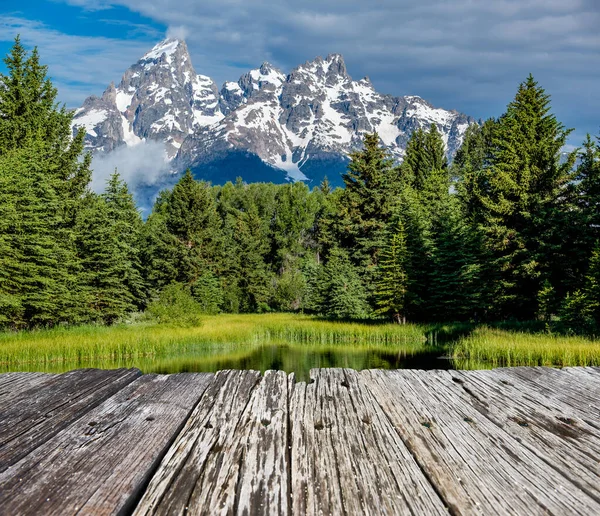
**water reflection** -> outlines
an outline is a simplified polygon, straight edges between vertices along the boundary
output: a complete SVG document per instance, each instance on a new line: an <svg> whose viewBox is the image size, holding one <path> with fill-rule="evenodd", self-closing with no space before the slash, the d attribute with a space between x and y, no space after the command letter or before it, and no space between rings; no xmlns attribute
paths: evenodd
<svg viewBox="0 0 600 516"><path fill-rule="evenodd" d="M279 370L295 373L297 381L305 381L309 379L309 371L313 368L344 367L359 370L372 368L393 369L409 368L414 369L453 369L452 361L444 359L442 349L429 347L424 351L416 352L396 347L356 347L334 346L326 347L279 344L251 346L241 350L239 345L232 346L204 347L184 354L165 357L146 357L131 358L123 357L100 360L14 366L10 369L6 368L2 373L10 370L52 372L61 372L84 367L110 368L127 367L137 367L145 373L215 372L219 370L228 369Z"/></svg>

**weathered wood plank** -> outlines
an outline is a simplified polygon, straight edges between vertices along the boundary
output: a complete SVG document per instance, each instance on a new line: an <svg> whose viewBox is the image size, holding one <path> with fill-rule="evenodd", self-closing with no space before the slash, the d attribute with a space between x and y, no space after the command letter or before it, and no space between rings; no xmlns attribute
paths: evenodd
<svg viewBox="0 0 600 516"><path fill-rule="evenodd" d="M233 514L237 505L236 494L241 487L238 483L244 455L237 436L243 435L244 427L248 424L247 409L254 391L261 381L260 373L253 371L220 371L189 419L184 428L164 458L136 509L135 514L181 514L185 512L194 513Z"/></svg>
<svg viewBox="0 0 600 516"><path fill-rule="evenodd" d="M447 514L445 506L428 481L383 412L370 393L359 380L358 373L352 370L332 369L311 370L312 384L295 384L290 403L291 425L291 485L293 514Z"/></svg>
<svg viewBox="0 0 600 516"><path fill-rule="evenodd" d="M555 470L563 475L600 503L600 432L575 416L569 406L542 396L538 391L511 384L502 383L493 371L443 371L432 374L448 376L463 389L462 395L476 410L502 428L510 435Z"/></svg>
<svg viewBox="0 0 600 516"><path fill-rule="evenodd" d="M0 375L0 411L4 405L12 403L12 401L24 395L28 391L52 380L56 375L41 373L5 373Z"/></svg>
<svg viewBox="0 0 600 516"><path fill-rule="evenodd" d="M362 371L366 383L423 469L453 512L470 513L544 514L548 513L573 514L600 513L600 504L518 442L505 431L480 413L457 392L459 388L450 378L424 371Z"/></svg>
<svg viewBox="0 0 600 516"><path fill-rule="evenodd" d="M213 374L180 374L176 375L145 375L128 385L23 459L0 475L0 506L4 514L87 514L102 515L131 511L152 473L212 379Z"/></svg>
<svg viewBox="0 0 600 516"><path fill-rule="evenodd" d="M50 379L29 389L10 403L2 407L0 414L0 472L24 457L33 450L47 441L74 421L141 375L140 370L113 370L83 369L55 376Z"/></svg>
<svg viewBox="0 0 600 516"><path fill-rule="evenodd" d="M566 374L562 370L543 367L517 367L513 368L501 368L495 369L493 374L502 376L502 380L512 384L517 380L525 381L524 388L537 390L545 397L559 401L569 405L579 412L580 416L585 418L588 423L600 428L597 420L600 416L600 405L597 401L600 397L600 382L595 380L594 377L587 378Z"/></svg>

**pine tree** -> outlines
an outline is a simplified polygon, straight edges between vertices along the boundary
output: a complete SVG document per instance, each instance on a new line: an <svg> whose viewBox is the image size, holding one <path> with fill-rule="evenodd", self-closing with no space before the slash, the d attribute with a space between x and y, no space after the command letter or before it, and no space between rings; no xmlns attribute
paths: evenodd
<svg viewBox="0 0 600 516"><path fill-rule="evenodd" d="M90 156L81 157L83 149L83 134L72 138L71 128L72 114L56 104L56 90L46 75L48 69L40 64L36 49L28 56L18 37L5 62L9 75L0 75L0 175L6 186L5 194L8 223L0 224L0 244L4 249L1 275L8 279L0 289L0 302L7 304L10 315L3 319L5 323L16 327L58 324L62 322L79 322L83 320L80 282L81 264L75 250L74 220L90 180Z"/></svg>
<svg viewBox="0 0 600 516"><path fill-rule="evenodd" d="M83 275L91 319L111 324L145 304L146 289L142 275L140 259L141 227L142 221L126 185L116 171L109 179L104 193L100 196L93 194L89 195L84 209L80 211L77 222L79 252L82 257Z"/></svg>
<svg viewBox="0 0 600 516"><path fill-rule="evenodd" d="M189 288L207 271L219 275L223 262L221 220L217 211L214 193L207 183L195 181L188 169L170 193L163 194L157 201L143 231L144 239L142 254L150 286L155 292L174 281L184 284Z"/></svg>
<svg viewBox="0 0 600 516"><path fill-rule="evenodd" d="M366 291L357 271L351 262L346 252L338 248L333 248L329 256L328 261L323 270L322 282L319 286L322 303L319 309L320 313L328 317L340 319L360 319L368 317L369 313Z"/></svg>
<svg viewBox="0 0 600 516"><path fill-rule="evenodd" d="M395 199L400 189L399 173L387 151L380 146L379 136L375 133L365 135L363 150L350 153L351 161L348 166L348 172L342 176L346 187L340 195L338 207L338 218L336 222L336 239L342 247L348 251L352 261L360 271L364 284L368 286L369 296L372 296L374 275L385 236L385 229L393 212Z"/></svg>
<svg viewBox="0 0 600 516"><path fill-rule="evenodd" d="M70 234L64 228L60 208L62 200L56 186L56 179L47 175L44 167L43 152L35 145L30 148L14 150L0 158L0 175L3 185L3 196L8 202L2 209L8 218L1 225L3 233L0 237L5 253L1 259L2 284L0 288L0 296L7 305L11 313L4 322L12 327L48 326L64 322L79 322L79 316L77 308L80 304L78 278L79 267Z"/></svg>
<svg viewBox="0 0 600 516"><path fill-rule="evenodd" d="M395 321L399 323L406 320L404 313L407 288L408 283L406 272L407 251L405 230L401 221L398 217L394 222L389 225L386 244L382 251L380 260L375 293L377 313L391 317Z"/></svg>
<svg viewBox="0 0 600 516"><path fill-rule="evenodd" d="M516 96L496 125L492 139L493 155L486 179L487 191L478 193L487 245L492 254L498 277L495 295L497 315L532 318L537 311L537 294L544 279L559 269L557 255L561 253L562 243L554 233L559 231L555 220L561 211L561 196L572 177L573 155L563 164L559 156L569 134L550 112L549 97L531 76L520 86Z"/></svg>
<svg viewBox="0 0 600 516"><path fill-rule="evenodd" d="M113 226L112 234L119 248L119 257L122 261L121 265L123 284L130 293L137 308L144 307L146 300L146 286L142 271L141 256L142 233L143 221L126 183L115 170L109 179L105 191L102 195L107 207L109 219Z"/></svg>

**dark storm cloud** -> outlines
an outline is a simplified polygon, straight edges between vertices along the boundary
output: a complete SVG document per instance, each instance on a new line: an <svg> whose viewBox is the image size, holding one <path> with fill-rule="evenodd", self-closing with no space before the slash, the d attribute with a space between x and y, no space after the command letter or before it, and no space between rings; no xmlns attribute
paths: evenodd
<svg viewBox="0 0 600 516"><path fill-rule="evenodd" d="M577 128L576 141L587 131L597 134L600 127L600 24L600 2L596 0L470 0L434 1L375 0L371 2L327 0L298 2L291 0L275 2L271 0L179 0L176 5L170 0L67 0L72 3L92 10L119 4L177 30L185 31L197 72L213 76L217 81L234 80L248 67L255 67L267 59L287 72L298 64L319 55L337 52L344 54L350 74L357 78L368 75L379 91L395 94L417 94L442 107L458 109L481 118L499 115L516 90L518 84L531 72L553 97L553 106L558 118L566 124ZM130 64L122 62L123 69Z"/></svg>

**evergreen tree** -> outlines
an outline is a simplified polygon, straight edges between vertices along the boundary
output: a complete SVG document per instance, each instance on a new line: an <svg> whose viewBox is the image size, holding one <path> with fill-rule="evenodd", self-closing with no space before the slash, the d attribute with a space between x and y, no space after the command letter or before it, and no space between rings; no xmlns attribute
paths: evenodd
<svg viewBox="0 0 600 516"><path fill-rule="evenodd" d="M484 230L498 276L495 295L497 314L501 316L514 315L523 318L532 318L537 311L537 296L544 279L558 269L556 255L560 253L561 242L552 234L558 230L554 220L561 210L561 197L572 176L570 172L574 161L574 154L563 164L560 154L569 133L550 112L549 97L530 75L520 86L515 99L509 105L507 111L499 120L494 130L491 166L487 171L487 191L479 192Z"/></svg>
<svg viewBox="0 0 600 516"><path fill-rule="evenodd" d="M374 275L385 236L385 229L393 211L395 198L400 188L399 173L387 151L380 146L379 136L375 133L365 135L363 150L350 153L351 161L348 166L348 172L342 176L346 187L340 197L337 225L337 239L342 247L348 251L352 261L357 267L363 277L364 284L369 286L369 295L372 295Z"/></svg>
<svg viewBox="0 0 600 516"><path fill-rule="evenodd" d="M174 281L185 285L188 289L207 271L219 275L223 265L222 223L217 210L214 192L207 183L195 181L188 169L171 192L162 195L157 201L144 230L143 261L146 268L150 287L156 292Z"/></svg>
<svg viewBox="0 0 600 516"><path fill-rule="evenodd" d="M1 226L3 233L0 237L4 252L0 262L0 273L2 277L0 288L0 298L8 309L3 318L5 324L18 328L30 326L48 326L64 322L78 322L81 315L78 311L80 290L78 280L79 265L70 233L64 229L61 209L61 199L54 176L47 175L43 155L40 149L32 144L31 148L17 149L3 155L0 159L0 181L2 185L2 197L8 202L2 207L3 221Z"/></svg>
<svg viewBox="0 0 600 516"><path fill-rule="evenodd" d="M8 307L2 323L18 327L56 324L63 322L79 322L83 320L81 293L81 263L75 251L74 220L90 180L89 155L80 160L83 149L83 133L72 139L71 127L72 115L56 104L56 90L46 75L48 69L40 64L37 49L28 56L18 37L5 62L9 75L0 75L0 177L6 188L2 195L7 203L2 209L8 218L0 226L0 246L4 247L0 273L6 280L0 288L0 302Z"/></svg>
<svg viewBox="0 0 600 516"><path fill-rule="evenodd" d="M388 235L386 244L382 251L380 261L375 293L377 313L388 316L398 323L405 322L405 301L407 289L407 278L406 271L407 251L405 230L401 221L398 217L388 228Z"/></svg>
<svg viewBox="0 0 600 516"><path fill-rule="evenodd" d="M101 195L90 194L84 209L80 211L77 222L79 252L82 260L84 282L91 318L111 324L143 305L145 300L145 286L141 271L140 254L141 229L142 221L126 185L116 171L108 180L106 191Z"/></svg>
<svg viewBox="0 0 600 516"><path fill-rule="evenodd" d="M351 262L346 252L338 248L333 248L329 256L328 261L323 270L322 281L320 285L320 296L322 303L319 310L324 316L341 319L357 319L366 318L369 314L366 292L356 269Z"/></svg>

